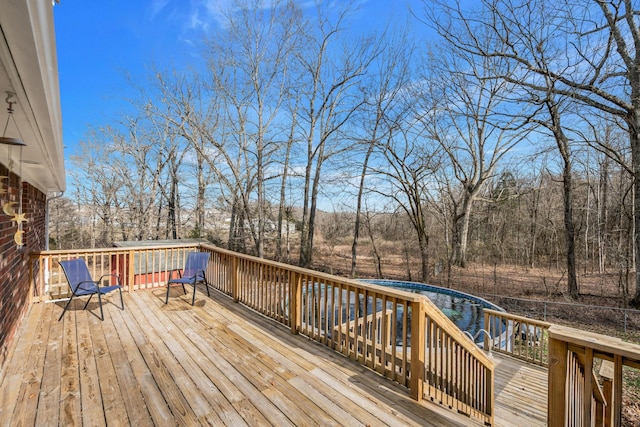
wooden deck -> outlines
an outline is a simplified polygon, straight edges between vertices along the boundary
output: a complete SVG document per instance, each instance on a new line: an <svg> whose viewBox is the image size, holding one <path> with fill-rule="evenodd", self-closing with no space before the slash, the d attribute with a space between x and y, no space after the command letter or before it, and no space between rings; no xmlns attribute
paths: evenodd
<svg viewBox="0 0 640 427"><path fill-rule="evenodd" d="M164 288L125 295L125 311L105 303L105 321L101 322L93 313L81 310L84 301L75 302L61 322L57 321L63 303L34 304L19 335L15 349L5 368L0 389L0 425L134 425L138 427L150 425L281 426L291 425L436 426L476 426L480 423L430 402L417 403L409 398L405 389L333 351L302 336L293 335L285 328L233 302L227 297L213 290L211 298L198 291L195 307L190 305L190 295L182 296L181 288L174 288L168 305L163 304ZM546 370L496 355L496 426L537 426L546 424ZM96 302L88 307L97 311Z"/></svg>

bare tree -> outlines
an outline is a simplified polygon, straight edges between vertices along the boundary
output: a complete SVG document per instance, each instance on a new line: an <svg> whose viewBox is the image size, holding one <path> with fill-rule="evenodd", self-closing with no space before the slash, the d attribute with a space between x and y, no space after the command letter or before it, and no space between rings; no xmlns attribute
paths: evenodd
<svg viewBox="0 0 640 427"><path fill-rule="evenodd" d="M362 113L362 132L366 135L361 145L366 149L362 164L356 201L355 223L353 231L351 269L351 277L357 277L357 251L360 234L363 199L365 194L365 185L370 161L381 141L385 139L401 119L402 115L406 114L410 106L406 99L402 99L403 89L405 92L410 80L409 69L413 48L404 32L388 39L378 60L372 65L372 69L366 90L365 102ZM367 217L367 230L371 233ZM377 273L381 276L380 267Z"/></svg>
<svg viewBox="0 0 640 427"><path fill-rule="evenodd" d="M107 129L92 130L80 144L80 154L71 157L71 161L74 167L71 173L73 178L76 183L78 210L88 223L91 248L109 246L115 241L116 232L119 228L123 240L127 239L123 215L124 181L120 171L114 165L118 160L110 136L112 131Z"/></svg>
<svg viewBox="0 0 640 427"><path fill-rule="evenodd" d="M302 73L299 89L302 103L298 120L300 127L299 133L303 136L306 146L304 181L303 210L300 233L300 252L299 265L309 266L312 260L316 215L320 186L323 179L322 171L326 161L346 148L341 144L347 140L340 134L348 125L364 101L362 95L357 89L369 66L379 53L379 40L371 37L358 40L340 40L346 26L348 17L352 11L350 4L334 13L335 19L331 20L331 11L322 9L324 3L317 1L317 30L311 29L303 42L306 48L298 54L297 61Z"/></svg>
<svg viewBox="0 0 640 427"><path fill-rule="evenodd" d="M574 197L571 148L570 141L561 122L561 107L552 92L552 87L543 102L545 108L548 114L549 120L538 121L553 134L562 161L563 169L562 173L563 191L563 204L567 276L567 289L570 295L574 299L578 297L579 292L576 268L576 244L575 227L573 211Z"/></svg>
<svg viewBox="0 0 640 427"><path fill-rule="evenodd" d="M211 141L233 175L235 188L231 192L237 219L241 220L234 229L247 227L251 235L257 256L264 256L265 231L269 202L267 195L268 182L275 180L275 162L285 145L285 151L290 151L291 147L281 135L285 103L293 93L290 87L292 80L290 66L300 46L301 28L301 10L291 1L277 1L273 2L238 0L231 5L226 18L224 33L209 41L210 77L216 95L221 97L224 103L226 131Z"/></svg>
<svg viewBox="0 0 640 427"><path fill-rule="evenodd" d="M553 92L558 95L569 97L582 104L620 118L627 129L632 156L632 168L634 179L634 223L635 264L640 265L640 118L640 49L640 26L636 17L639 11L630 0L594 1L579 3L568 0L549 2L542 0L526 1L482 0L478 11L464 10L460 2L431 1L425 12L435 18L430 20L441 34L460 49L477 56L503 58L511 63L511 70L521 70L503 77L514 83L545 92L544 76L554 81ZM539 49L550 54L547 68L540 68L536 62ZM640 305L640 272L637 272L634 305ZM492 40L488 47L478 35ZM430 8L433 3L437 4L437 8Z"/></svg>
<svg viewBox="0 0 640 427"><path fill-rule="evenodd" d="M442 49L434 50L427 60L422 85L418 87L418 96L423 99L420 119L428 136L439 144L448 161L447 170L459 186L448 186L454 212L452 237L454 264L466 267L469 230L473 205L487 184L493 177L500 162L517 144L526 139L529 129L526 125L528 118L524 108L513 102L508 102L509 93L513 91L514 85L506 80L490 78L497 73L502 73L504 66L502 59L470 56L464 52L455 50L455 46L446 46Z"/></svg>
<svg viewBox="0 0 640 427"><path fill-rule="evenodd" d="M180 196L179 185L182 177L182 189L192 187L188 182L186 167L192 166L195 178L195 193L194 226L191 237L203 237L205 230L206 191L211 181L212 172L207 152L207 148L212 129L216 129L219 123L216 98L206 90L199 75L195 73L162 72L156 69L153 83L157 93L156 98L147 101L145 110L150 120L158 130L163 132L165 136L160 141L166 140L165 146L166 160L169 164L171 182L166 197L169 214L168 219L170 223L168 227L172 236L176 236L176 217L180 210L178 200Z"/></svg>
<svg viewBox="0 0 640 427"><path fill-rule="evenodd" d="M387 185L379 185L372 191L383 197L391 199L398 208L406 213L416 233L421 261L421 280L426 281L429 276L429 248L430 230L428 224L428 202L430 182L436 170L440 167L441 155L437 147L433 147L428 144L429 140L409 126L401 126L399 130L389 136L381 148L387 162L373 169Z"/></svg>
<svg viewBox="0 0 640 427"><path fill-rule="evenodd" d="M73 200L68 197L64 197L51 199L49 203L49 220L51 225L49 237L49 247L54 250L69 249L73 249L85 247L83 239L85 231L82 226L83 218L81 218Z"/></svg>
<svg viewBox="0 0 640 427"><path fill-rule="evenodd" d="M128 233L127 240L144 240L156 238L153 234L153 223L154 207L158 205L160 195L161 177L165 171L165 160L162 153L163 144L159 142L165 135L156 135L152 129L146 128L148 123L139 118L125 117L120 127L127 133L125 134L115 130L111 135L113 142L113 148L118 154L113 164L121 177L125 193L123 198L126 208L123 214L126 219Z"/></svg>

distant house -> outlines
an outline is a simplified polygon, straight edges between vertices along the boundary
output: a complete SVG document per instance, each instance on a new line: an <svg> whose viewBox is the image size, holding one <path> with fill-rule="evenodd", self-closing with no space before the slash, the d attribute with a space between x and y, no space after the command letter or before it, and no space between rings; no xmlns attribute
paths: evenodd
<svg viewBox="0 0 640 427"><path fill-rule="evenodd" d="M0 278L0 366L2 366L13 343L15 334L28 308L32 293L29 278L29 252L47 249L47 213L48 201L66 189L58 76L52 2L40 0L0 1L0 118L0 205ZM14 145L18 141L25 145Z"/></svg>

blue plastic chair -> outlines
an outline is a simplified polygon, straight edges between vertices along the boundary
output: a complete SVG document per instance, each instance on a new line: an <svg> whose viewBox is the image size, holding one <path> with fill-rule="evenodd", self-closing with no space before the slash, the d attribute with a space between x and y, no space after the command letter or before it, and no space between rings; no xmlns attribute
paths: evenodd
<svg viewBox="0 0 640 427"><path fill-rule="evenodd" d="M59 261L72 292L72 294L64 308L64 309L58 320L61 320L74 297L89 296L89 298L85 304L83 310L87 307L93 295L97 294L99 303L101 320L104 320L101 296L119 289L121 302L121 309L124 310L122 292L122 288L120 278L117 274L108 274L101 276L98 281L93 280L84 259L73 259L65 261ZM116 276L117 285L105 286L100 286L103 277Z"/></svg>
<svg viewBox="0 0 640 427"><path fill-rule="evenodd" d="M209 288L205 273L209 259L210 254L207 252L190 252L187 257L185 267L179 278L171 279L167 282L167 290L165 304L168 304L169 292L171 285L176 284L182 285L184 293L186 294L185 284L193 285L193 289L192 306L195 302L196 287L197 283L204 283L207 291L207 295L210 296Z"/></svg>

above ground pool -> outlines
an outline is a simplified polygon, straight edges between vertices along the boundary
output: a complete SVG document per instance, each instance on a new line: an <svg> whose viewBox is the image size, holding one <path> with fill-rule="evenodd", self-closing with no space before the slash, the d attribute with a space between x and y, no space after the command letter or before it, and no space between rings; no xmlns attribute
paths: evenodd
<svg viewBox="0 0 640 427"><path fill-rule="evenodd" d="M426 296L430 300L451 320L464 332L465 331L475 338L475 342L482 342L484 338L479 331L484 328L484 318L483 309L487 308L500 311L504 311L503 309L481 298L461 292L445 288L414 282L383 280L361 280L362 282L369 283L381 286L390 287Z"/></svg>

